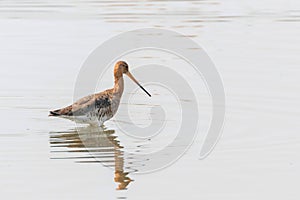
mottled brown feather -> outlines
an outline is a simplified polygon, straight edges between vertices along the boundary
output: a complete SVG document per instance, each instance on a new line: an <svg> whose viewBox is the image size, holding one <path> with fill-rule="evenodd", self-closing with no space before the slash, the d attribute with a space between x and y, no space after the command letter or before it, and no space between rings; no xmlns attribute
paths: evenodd
<svg viewBox="0 0 300 200"><path fill-rule="evenodd" d="M103 115L103 111L105 113L109 110L111 110L110 105L111 107L111 100L113 92L113 89L109 89L102 92L87 96L80 99L71 105L68 106L64 108L52 111L50 111L50 116L62 116L60 115L67 116L78 116L85 115L90 112L92 112L98 109L100 109L99 115ZM104 110L101 112L102 108Z"/></svg>

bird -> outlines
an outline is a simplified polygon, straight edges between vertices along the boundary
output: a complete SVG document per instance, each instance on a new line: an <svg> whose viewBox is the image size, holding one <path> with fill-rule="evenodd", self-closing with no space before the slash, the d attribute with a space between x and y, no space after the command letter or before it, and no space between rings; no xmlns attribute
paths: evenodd
<svg viewBox="0 0 300 200"><path fill-rule="evenodd" d="M151 98L151 95L134 77L129 71L128 64L124 61L117 61L114 67L114 87L101 92L89 95L84 97L73 103L73 104L63 108L54 110L50 112L49 116L59 117L69 119L81 123L86 123L91 125L95 125L102 126L104 122L112 118L116 113L118 109L120 102L124 89L124 83L123 74L127 75L130 79L134 82Z"/></svg>

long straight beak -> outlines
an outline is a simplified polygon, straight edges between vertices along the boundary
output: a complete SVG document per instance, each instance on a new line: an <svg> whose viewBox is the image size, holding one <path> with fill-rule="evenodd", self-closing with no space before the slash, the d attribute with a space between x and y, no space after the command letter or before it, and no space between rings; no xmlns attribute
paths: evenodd
<svg viewBox="0 0 300 200"><path fill-rule="evenodd" d="M138 81L134 78L132 74L128 71L126 74L130 79L134 82L145 92L149 95L150 98L151 96L151 94L147 91L146 91L142 85L140 85Z"/></svg>

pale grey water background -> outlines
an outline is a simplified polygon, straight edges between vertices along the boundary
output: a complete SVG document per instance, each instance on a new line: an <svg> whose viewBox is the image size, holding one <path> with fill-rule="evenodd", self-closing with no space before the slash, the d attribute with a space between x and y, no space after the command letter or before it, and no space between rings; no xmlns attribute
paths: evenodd
<svg viewBox="0 0 300 200"><path fill-rule="evenodd" d="M126 198L131 200L138 199L299 199L300 161L299 155L300 145L299 127L300 97L299 92L300 78L299 58L300 42L300 7L297 1L222 1L145 1L141 2L117 1L0 1L0 68L1 72L0 91L1 126L0 131L0 193L2 199L107 199ZM214 61L223 78L227 102L227 115L223 135L216 148L207 159L199 162L200 138L196 140L190 150L177 162L168 168L158 172L144 175L128 175L133 180L125 191L115 191L117 185L114 181L114 171L96 163L81 163L82 159L69 159L86 155L73 133L74 124L65 120L47 118L48 110L69 104L72 100L74 84L81 65L91 51L107 39L121 32L144 27L167 28L189 36L203 47ZM209 114L209 103L204 103L202 108L204 121ZM121 143L126 144L122 135L115 134ZM111 122L107 124L108 128L118 131ZM103 88L111 85L110 76ZM57 142L61 143L63 147L58 147ZM137 57L141 60L150 58ZM206 95L202 98L207 102ZM109 152L115 154L115 149Z"/></svg>

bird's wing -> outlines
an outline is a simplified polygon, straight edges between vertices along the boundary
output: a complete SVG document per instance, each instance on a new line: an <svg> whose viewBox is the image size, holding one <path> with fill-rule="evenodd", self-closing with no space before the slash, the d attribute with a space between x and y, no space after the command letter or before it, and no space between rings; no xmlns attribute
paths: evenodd
<svg viewBox="0 0 300 200"><path fill-rule="evenodd" d="M84 115L87 113L96 109L100 109L99 115L101 115L103 111L105 113L112 109L109 107L111 106L110 95L109 89L105 91L100 93L87 96L80 99L73 104L64 108L53 111L50 111L50 115L57 116L61 115L68 116L79 116Z"/></svg>

